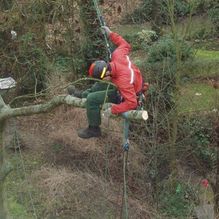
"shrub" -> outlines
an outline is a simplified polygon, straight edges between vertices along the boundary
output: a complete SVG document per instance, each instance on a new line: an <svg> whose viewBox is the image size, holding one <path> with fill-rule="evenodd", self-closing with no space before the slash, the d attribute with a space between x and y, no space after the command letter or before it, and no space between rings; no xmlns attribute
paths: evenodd
<svg viewBox="0 0 219 219"><path fill-rule="evenodd" d="M208 15L210 19L213 23L214 24L217 31L219 31L219 8L213 8L208 10Z"/></svg>
<svg viewBox="0 0 219 219"><path fill-rule="evenodd" d="M132 45L132 49L133 51L141 49L147 49L149 44L150 45L151 45L153 41L157 39L158 37L155 31L147 30L145 30L145 29L141 31L133 34L128 34L123 37Z"/></svg>
<svg viewBox="0 0 219 219"><path fill-rule="evenodd" d="M154 1L152 0L144 0L140 6L138 7L140 8L135 9L133 13L127 17L125 18L126 22L138 23L142 23L146 21L150 21L153 19L154 5ZM160 0L162 1L157 1L157 6L159 9L158 11L159 23L163 23L164 24L169 23L169 17L168 8L166 0ZM190 8L189 4L185 1L180 0L176 0L174 7L175 15L176 13L177 17L181 17L186 15L189 13L190 9Z"/></svg>
<svg viewBox="0 0 219 219"><path fill-rule="evenodd" d="M161 62L167 60L175 62L176 60L176 43L171 36L165 36L158 41L150 48L149 53L148 62L151 63ZM178 41L179 49L181 53L181 61L184 61L191 57L192 57L193 53L192 48L184 41L180 39Z"/></svg>
<svg viewBox="0 0 219 219"><path fill-rule="evenodd" d="M153 105L153 103L157 105L161 114L161 116L169 111L175 107L175 101L174 97L176 89L176 80L177 76L176 71L176 58L177 60L176 46L174 40L170 36L166 36L161 38L160 40L153 44L149 50L148 55L148 61L147 63L148 71L151 72L151 81L154 86L151 86L149 91L148 96L150 102L149 106ZM192 57L193 53L191 47L184 41L179 39L178 44L179 42L179 48L181 55L181 61L183 62L189 58Z"/></svg>
<svg viewBox="0 0 219 219"><path fill-rule="evenodd" d="M16 51L17 55L18 63L16 67L16 72L15 70L16 78L20 78L20 90L23 92L33 93L36 88L36 91L39 91L45 88L46 88L46 77L48 73L48 59L43 49L39 47L35 41L35 34L29 32L20 37L19 42L19 46Z"/></svg>
<svg viewBox="0 0 219 219"><path fill-rule="evenodd" d="M202 115L199 115L188 118L182 118L180 122L179 131L179 135L183 139L182 144L183 149L184 147L184 151L189 151L193 156L192 159L195 157L201 162L203 169L206 168L212 170L213 170L214 167L216 162L216 152L217 150L215 146L214 148L213 125L213 120L211 117L207 117ZM186 150L185 147L189 148ZM188 160L188 156L186 154L187 158ZM181 153L180 156L182 155Z"/></svg>
<svg viewBox="0 0 219 219"><path fill-rule="evenodd" d="M193 208L198 202L198 195L196 189L189 184L181 181L175 182L172 186L172 181L166 180L161 188L161 190L159 194L160 207L161 211L170 217L179 218L186 218L191 215Z"/></svg>
<svg viewBox="0 0 219 219"><path fill-rule="evenodd" d="M126 22L137 23L142 23L146 21L150 21L152 16L153 2L152 0L144 0L140 6L138 7L140 8L135 9L133 13L132 14L127 16L125 19Z"/></svg>

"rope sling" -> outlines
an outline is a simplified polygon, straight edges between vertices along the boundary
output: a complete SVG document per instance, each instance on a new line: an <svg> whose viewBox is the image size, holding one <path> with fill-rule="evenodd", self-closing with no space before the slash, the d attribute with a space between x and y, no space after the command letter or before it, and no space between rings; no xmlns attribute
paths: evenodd
<svg viewBox="0 0 219 219"><path fill-rule="evenodd" d="M129 133L129 123L128 119L124 119L123 124L123 167L123 191L122 208L122 212L121 218L129 219L128 208L128 203L127 184L127 164L128 160L129 142L129 137L128 139ZM100 11L98 4L96 0L93 0L94 5L97 15L100 25L101 26L106 26L106 24ZM107 35L106 35L105 31L101 33L103 33L107 51L109 59L110 61L111 57L111 50ZM106 166L106 171L108 175L108 169ZM107 151L109 150L105 149L106 152L109 152ZM106 91L106 95L107 97L107 93ZM106 158L108 158L107 155ZM106 100L105 98L105 100L104 103ZM109 126L109 121L108 124Z"/></svg>

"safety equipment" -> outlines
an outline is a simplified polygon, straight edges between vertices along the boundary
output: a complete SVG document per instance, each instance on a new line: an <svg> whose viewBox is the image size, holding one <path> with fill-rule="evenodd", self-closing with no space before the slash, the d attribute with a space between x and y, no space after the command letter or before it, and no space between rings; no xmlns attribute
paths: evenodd
<svg viewBox="0 0 219 219"><path fill-rule="evenodd" d="M81 138L87 139L89 138L96 137L100 137L101 135L101 130L99 126L89 126L89 127L84 129L80 129L78 132L78 136Z"/></svg>
<svg viewBox="0 0 219 219"><path fill-rule="evenodd" d="M89 69L89 76L94 77L92 78L103 79L105 77L107 70L107 63L105 61L101 60L97 61L94 61L96 62L92 63Z"/></svg>

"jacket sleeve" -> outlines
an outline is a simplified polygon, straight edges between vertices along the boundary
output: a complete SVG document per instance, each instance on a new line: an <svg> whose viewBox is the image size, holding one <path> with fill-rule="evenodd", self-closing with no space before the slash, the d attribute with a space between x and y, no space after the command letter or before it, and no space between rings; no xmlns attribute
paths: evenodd
<svg viewBox="0 0 219 219"><path fill-rule="evenodd" d="M110 36L110 39L117 47L113 53L113 55L128 55L131 50L131 45L124 39L118 34L114 32L111 32L109 38Z"/></svg>
<svg viewBox="0 0 219 219"><path fill-rule="evenodd" d="M127 85L123 85L123 87L119 87L120 92L122 97L124 98L124 101L122 103L118 104L113 104L112 108L111 109L112 114L117 114L122 113L127 111L136 109L137 107L137 100L135 92L133 85L134 84L125 84Z"/></svg>

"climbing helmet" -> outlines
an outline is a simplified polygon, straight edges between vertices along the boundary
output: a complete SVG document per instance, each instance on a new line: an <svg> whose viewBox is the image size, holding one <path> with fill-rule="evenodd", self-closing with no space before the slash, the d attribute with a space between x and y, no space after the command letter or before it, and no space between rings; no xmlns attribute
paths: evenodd
<svg viewBox="0 0 219 219"><path fill-rule="evenodd" d="M92 78L103 79L105 77L107 70L107 64L106 62L102 60L97 60L99 61L94 61L96 62L92 63L89 69L89 76L94 77Z"/></svg>

